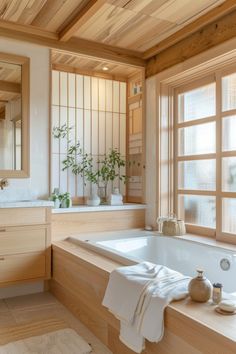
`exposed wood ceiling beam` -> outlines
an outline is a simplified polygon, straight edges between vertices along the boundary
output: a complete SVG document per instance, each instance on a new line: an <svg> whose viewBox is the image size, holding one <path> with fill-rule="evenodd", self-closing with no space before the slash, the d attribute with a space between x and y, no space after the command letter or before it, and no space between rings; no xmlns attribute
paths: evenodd
<svg viewBox="0 0 236 354"><path fill-rule="evenodd" d="M190 58L195 56L209 49L225 42L231 39L236 37L236 9L223 17L205 26L204 27L168 48L159 53L148 60L146 68L146 77L149 77L161 72L166 69L185 61Z"/></svg>
<svg viewBox="0 0 236 354"><path fill-rule="evenodd" d="M15 23L4 21L0 21L0 36L37 44L54 49L57 49L93 58L102 59L112 62L127 64L136 67L143 67L147 64L141 57L141 53L130 50L123 49L82 39L76 38L72 38L67 42L59 41L57 35L49 32L38 29L28 25L19 25Z"/></svg>
<svg viewBox="0 0 236 354"><path fill-rule="evenodd" d="M10 82L6 81L0 80L0 91L3 92L17 93L21 93L21 84L17 83Z"/></svg>
<svg viewBox="0 0 236 354"><path fill-rule="evenodd" d="M108 0L91 0L81 9L80 9L71 22L62 29L59 34L59 37L61 41L67 41L77 32L79 28L91 18L107 1Z"/></svg>
<svg viewBox="0 0 236 354"><path fill-rule="evenodd" d="M226 0L226 1L205 14L194 21L159 43L151 48L144 52L143 57L144 59L148 59L159 53L183 39L187 37L191 34L197 31L204 26L227 14L236 9L236 0Z"/></svg>

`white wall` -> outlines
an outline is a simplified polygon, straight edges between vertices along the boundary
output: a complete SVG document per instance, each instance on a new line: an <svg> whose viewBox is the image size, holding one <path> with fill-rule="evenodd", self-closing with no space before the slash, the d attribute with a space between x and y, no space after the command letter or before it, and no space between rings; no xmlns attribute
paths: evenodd
<svg viewBox="0 0 236 354"><path fill-rule="evenodd" d="M48 48L13 40L0 38L0 52L4 52L19 55L30 57L30 178L24 179L10 179L10 185L8 189L14 199L27 198L31 193L33 197L44 198L48 196L49 184L49 87L50 69L49 64L50 52ZM21 295L41 291L43 290L43 282L39 282L30 284L7 288L8 289L0 289L0 298Z"/></svg>
<svg viewBox="0 0 236 354"><path fill-rule="evenodd" d="M21 195L25 191L27 196L30 191L34 197L44 198L48 196L49 182L49 81L50 74L49 65L50 52L48 48L13 40L2 38L0 38L0 52L4 52L19 55L30 57L30 178L24 179L11 179L9 190L15 195ZM16 193L18 189L21 189L20 193Z"/></svg>

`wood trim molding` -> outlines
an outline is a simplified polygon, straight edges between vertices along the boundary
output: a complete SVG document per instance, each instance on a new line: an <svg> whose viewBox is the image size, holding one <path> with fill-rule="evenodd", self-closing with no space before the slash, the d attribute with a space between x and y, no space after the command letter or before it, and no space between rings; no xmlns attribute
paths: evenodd
<svg viewBox="0 0 236 354"><path fill-rule="evenodd" d="M21 65L21 74L22 78L20 87L20 91L22 96L22 109L21 113L22 117L22 159L21 166L22 164L21 170L0 170L0 177L5 178L3 177L10 178L26 178L30 176L30 151L29 124L30 126L29 117L29 103L30 87L29 89L30 81L30 59L27 57L15 55L4 53L0 53L0 61L5 61L9 62L13 64ZM1 80L0 83L1 86Z"/></svg>
<svg viewBox="0 0 236 354"><path fill-rule="evenodd" d="M59 38L58 34L50 31L45 30L39 27L24 24L20 24L15 22L3 20L0 20L0 36L2 36L2 30L10 30L17 31L23 33L27 34L26 35L30 33L31 35L40 36L46 39L49 39L58 40Z"/></svg>
<svg viewBox="0 0 236 354"><path fill-rule="evenodd" d="M235 37L236 35L236 9L220 19L209 24L192 34L170 47L164 50L155 56L150 59L147 63L146 72L146 77L149 77L159 73L175 65L185 61L207 50L225 42Z"/></svg>
<svg viewBox="0 0 236 354"><path fill-rule="evenodd" d="M226 15L236 9L236 4L235 0L226 0L226 1L205 14L189 24L182 28L178 31L151 48L145 51L143 55L143 59L149 59L157 54L170 47L197 31L201 28L218 19Z"/></svg>
<svg viewBox="0 0 236 354"><path fill-rule="evenodd" d="M58 49L92 58L104 59L111 62L126 64L136 67L145 67L146 61L141 58L142 54L135 51L123 49L82 39L77 38L73 38L66 42L60 41L58 35L36 28L32 26L20 25L16 23L12 24L11 22L4 21L0 21L0 37L5 37L40 45L54 49Z"/></svg>
<svg viewBox="0 0 236 354"><path fill-rule="evenodd" d="M0 91L14 93L21 93L21 84L17 83L10 82L8 81L0 80Z"/></svg>
<svg viewBox="0 0 236 354"><path fill-rule="evenodd" d="M108 0L90 0L81 10L80 8L78 12L75 16L70 23L63 28L59 34L59 37L61 41L66 41L70 39L78 30L82 25L88 21L107 1Z"/></svg>

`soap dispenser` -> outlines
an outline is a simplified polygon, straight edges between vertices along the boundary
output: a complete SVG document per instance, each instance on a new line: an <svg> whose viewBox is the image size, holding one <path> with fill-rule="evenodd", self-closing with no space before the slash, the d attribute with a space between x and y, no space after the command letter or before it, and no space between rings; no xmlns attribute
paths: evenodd
<svg viewBox="0 0 236 354"><path fill-rule="evenodd" d="M190 281L188 289L189 290L189 294L192 300L198 302L206 302L210 299L212 291L212 286L210 282L203 274L204 270L198 269L197 270L198 275Z"/></svg>

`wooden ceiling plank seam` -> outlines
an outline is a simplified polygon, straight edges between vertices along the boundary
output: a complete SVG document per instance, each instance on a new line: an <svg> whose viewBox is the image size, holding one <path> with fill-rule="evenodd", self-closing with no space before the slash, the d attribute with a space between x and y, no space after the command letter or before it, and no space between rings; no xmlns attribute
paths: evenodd
<svg viewBox="0 0 236 354"><path fill-rule="evenodd" d="M140 53L133 51L119 48L78 38L73 38L67 42L63 42L51 37L51 32L44 31L35 29L29 32L29 26L21 25L15 23L6 25L6 21L0 21L0 36L28 42L36 44L45 46L53 49L57 49L68 52L86 56L86 57L103 59L111 62L115 62L119 63L128 64L132 66L143 67L147 64L141 57Z"/></svg>
<svg viewBox="0 0 236 354"><path fill-rule="evenodd" d="M132 44L132 45L131 49L137 51L144 53L145 51L146 50L152 46L154 45L152 44L151 46L148 44L153 42L156 43L156 33L160 33L160 29L162 29L164 35L167 32L174 31L175 29L175 25L166 21L162 20L159 21L162 21L158 23L153 27L151 28L141 36L135 40Z"/></svg>
<svg viewBox="0 0 236 354"><path fill-rule="evenodd" d="M95 41L96 39L98 42L100 37L103 41L102 34L111 35L111 27L115 31L119 31L119 29L129 22L133 21L133 18L136 14L131 11L122 9L112 5L106 4L106 6L102 7L95 15L82 26L76 34L77 37L88 39L89 37L93 37ZM94 22L97 26L92 26Z"/></svg>
<svg viewBox="0 0 236 354"><path fill-rule="evenodd" d="M145 51L143 55L143 59L149 59L159 53L173 45L197 31L205 26L226 15L232 11L236 9L236 0L227 0L195 20L171 35L171 36L163 40L159 43L155 45L151 48Z"/></svg>
<svg viewBox="0 0 236 354"><path fill-rule="evenodd" d="M37 17L38 14L41 10L47 1L48 0L34 0L32 4L29 4L33 1L31 0L28 5L24 12L20 15L18 21L23 24L31 24L33 20Z"/></svg>
<svg viewBox="0 0 236 354"><path fill-rule="evenodd" d="M139 16L137 13L133 19L132 23L127 23L110 37L110 40L106 39L106 44L110 44L111 41L115 46L122 47L129 47L130 49L142 52L142 47L147 41L148 36L144 29L148 27L149 28L148 33L150 33L156 37L156 29L160 28L161 25L159 21L158 25L156 20L148 16L148 21L146 16L146 15ZM126 35L127 32L130 35ZM149 23L147 27L147 22ZM170 26L171 24L167 24Z"/></svg>
<svg viewBox="0 0 236 354"><path fill-rule="evenodd" d="M46 0L45 4L44 5L41 9L40 11L31 23L32 26L42 27L46 28L48 24L52 17L53 16L58 16L58 12L65 1L64 0L50 1Z"/></svg>
<svg viewBox="0 0 236 354"><path fill-rule="evenodd" d="M23 12L27 5L29 1L30 0L17 0L15 1L11 1L9 6L6 10L4 16L4 17L7 21L10 17L12 20L13 21L17 21L19 18L21 13Z"/></svg>
<svg viewBox="0 0 236 354"><path fill-rule="evenodd" d="M141 27L146 21L146 17L145 19L144 15L140 16L138 14L134 13L131 12L132 16L131 21L126 22L126 21L120 26L117 25L117 21L113 22L108 29L105 28L103 32L96 39L99 41L103 38L103 40L106 44L110 44L110 42L115 43L113 44L121 48L120 41L125 40L129 43L133 41L133 34L137 35L140 31L142 31ZM126 34L129 33L129 35Z"/></svg>
<svg viewBox="0 0 236 354"><path fill-rule="evenodd" d="M68 0L64 0L61 5L57 10L56 12L51 9L50 10L49 14L46 13L47 17L47 26L46 24L47 29L58 33L60 30L64 22L65 23L73 15L83 1L84 0L78 0L74 1ZM50 0L51 3L56 2L58 2L58 0ZM41 19L43 19L44 14Z"/></svg>
<svg viewBox="0 0 236 354"><path fill-rule="evenodd" d="M106 2L106 0L90 0L75 16L73 20L66 26L60 31L59 36L60 40L63 41L67 41L77 32L79 28L91 18Z"/></svg>

